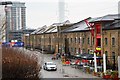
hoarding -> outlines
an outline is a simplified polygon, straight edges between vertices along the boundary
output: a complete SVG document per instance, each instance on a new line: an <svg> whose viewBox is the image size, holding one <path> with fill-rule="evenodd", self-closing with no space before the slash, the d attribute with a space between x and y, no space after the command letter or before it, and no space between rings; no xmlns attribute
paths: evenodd
<svg viewBox="0 0 120 80"><path fill-rule="evenodd" d="M3 41L2 46L11 47L24 47L24 42L4 42Z"/></svg>
<svg viewBox="0 0 120 80"><path fill-rule="evenodd" d="M15 42L13 46L11 47L24 47L24 42Z"/></svg>

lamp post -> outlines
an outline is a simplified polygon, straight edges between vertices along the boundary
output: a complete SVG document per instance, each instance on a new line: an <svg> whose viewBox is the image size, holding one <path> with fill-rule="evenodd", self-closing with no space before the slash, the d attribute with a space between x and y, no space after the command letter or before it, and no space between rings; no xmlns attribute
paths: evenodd
<svg viewBox="0 0 120 80"><path fill-rule="evenodd" d="M42 37L43 39L42 40L43 44L42 49L42 65L44 62L44 54L45 42L45 32L43 32L43 36Z"/></svg>

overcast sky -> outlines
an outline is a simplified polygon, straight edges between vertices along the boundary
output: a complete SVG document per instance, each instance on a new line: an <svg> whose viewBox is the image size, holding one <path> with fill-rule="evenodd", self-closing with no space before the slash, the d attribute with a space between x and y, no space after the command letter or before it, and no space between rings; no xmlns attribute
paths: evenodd
<svg viewBox="0 0 120 80"><path fill-rule="evenodd" d="M98 17L103 16L109 14L117 14L118 12L118 1L120 0L65 0L65 20L70 20L71 23L77 22L86 18L91 17ZM47 25L48 26L54 24L52 23L56 23L59 22L58 1L59 0L11 0L14 1L18 1L25 2L26 8L26 22L27 20L26 24L28 28L32 28L37 29L35 28L41 27L45 25Z"/></svg>

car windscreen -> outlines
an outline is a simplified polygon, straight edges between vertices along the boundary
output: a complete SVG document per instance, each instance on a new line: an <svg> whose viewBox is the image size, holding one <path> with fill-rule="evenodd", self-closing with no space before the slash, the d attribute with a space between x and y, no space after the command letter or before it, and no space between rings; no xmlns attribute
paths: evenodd
<svg viewBox="0 0 120 80"><path fill-rule="evenodd" d="M47 65L56 65L53 63L47 63Z"/></svg>

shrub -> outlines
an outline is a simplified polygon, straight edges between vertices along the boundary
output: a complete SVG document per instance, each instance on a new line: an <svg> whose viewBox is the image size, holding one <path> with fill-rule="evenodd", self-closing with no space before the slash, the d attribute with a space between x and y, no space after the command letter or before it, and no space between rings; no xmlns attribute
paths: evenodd
<svg viewBox="0 0 120 80"><path fill-rule="evenodd" d="M19 51L18 49L8 48L4 47L3 49L2 47L2 78L6 80L6 79L10 79L15 78L13 79L24 78L31 78L35 80L34 78L38 79L40 77L38 76L41 68L39 64L38 63L37 56L33 55L29 53L25 53L25 51Z"/></svg>

